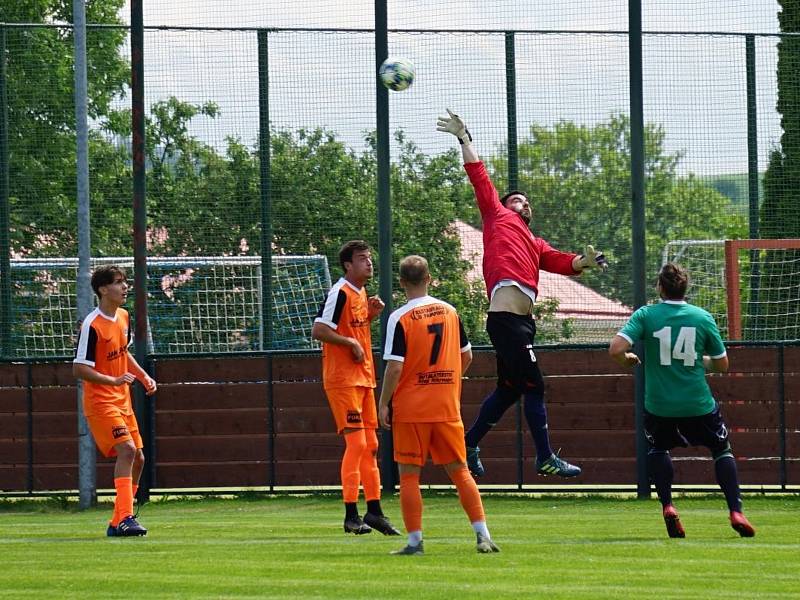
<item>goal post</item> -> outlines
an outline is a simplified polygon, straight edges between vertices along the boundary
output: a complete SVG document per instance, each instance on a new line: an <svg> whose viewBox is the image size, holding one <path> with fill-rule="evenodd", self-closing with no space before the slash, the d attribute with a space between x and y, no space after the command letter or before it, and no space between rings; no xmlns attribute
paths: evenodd
<svg viewBox="0 0 800 600"><path fill-rule="evenodd" d="M150 257L147 262L148 280L148 347L151 352L168 354L252 351L271 349L301 349L317 347L310 334L312 320L332 283L327 258L323 255L276 255L272 257L271 286L268 291L261 288L261 256L200 256ZM11 259L12 298L11 309L13 315L9 345L14 359L72 355L74 348L77 318L76 295L77 258L58 257ZM116 264L128 270L129 282L133 281L133 259L129 256L92 258L92 268L104 264ZM272 294L272 315L263 315L262 300L263 293ZM272 341L264 340L262 323L266 317L272 320Z"/></svg>
<svg viewBox="0 0 800 600"><path fill-rule="evenodd" d="M705 309L712 314L725 337L730 340L765 341L780 341L800 339L800 239L747 239L743 240L675 240L667 243L662 254L662 263L677 262L689 271L691 281L686 297L692 303Z"/></svg>
<svg viewBox="0 0 800 600"><path fill-rule="evenodd" d="M800 239L745 239L743 240L725 240L725 268L727 295L728 339L739 340L743 339L742 318L742 295L739 250L751 250L750 267L752 281L750 303L756 306L765 299L760 297L763 290L760 280L762 267L768 268L777 264L774 254L762 253L758 251L769 251L800 250ZM800 271L800 252L793 257L783 256L781 261L789 270L781 269L781 274L785 276L785 280L776 282L772 289L784 290L783 299L779 297L765 300L774 305L784 303L791 303L799 300L796 280ZM790 319L789 305L784 313ZM796 304L794 311L800 310Z"/></svg>

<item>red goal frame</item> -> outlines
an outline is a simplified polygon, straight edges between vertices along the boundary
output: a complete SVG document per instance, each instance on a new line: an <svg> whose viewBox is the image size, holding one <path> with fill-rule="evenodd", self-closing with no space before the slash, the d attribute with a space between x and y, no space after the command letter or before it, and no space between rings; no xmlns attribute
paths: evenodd
<svg viewBox="0 0 800 600"><path fill-rule="evenodd" d="M739 282L739 270L738 251L744 249L748 250L771 249L787 250L794 249L800 249L800 239L744 239L740 240L725 240L725 269L727 301L728 335L728 340L740 340L742 335L741 320L741 304Z"/></svg>

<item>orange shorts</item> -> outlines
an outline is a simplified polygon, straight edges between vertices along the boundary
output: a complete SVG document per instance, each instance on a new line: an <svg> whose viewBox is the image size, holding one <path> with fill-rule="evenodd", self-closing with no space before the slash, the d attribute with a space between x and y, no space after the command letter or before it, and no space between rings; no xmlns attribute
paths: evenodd
<svg viewBox="0 0 800 600"><path fill-rule="evenodd" d="M440 465L466 461L466 450L464 436L464 427L462 421L417 423L392 423L394 450L394 458L397 463L424 466L429 454L435 464Z"/></svg>
<svg viewBox="0 0 800 600"><path fill-rule="evenodd" d="M337 433L341 434L344 429L378 429L377 411L373 387L351 387L325 390L336 423Z"/></svg>
<svg viewBox="0 0 800 600"><path fill-rule="evenodd" d="M117 454L114 446L120 443L132 440L138 450L144 447L140 435L136 418L134 414L120 415L114 416L87 416L87 421L95 441L102 454L107 457L113 457Z"/></svg>

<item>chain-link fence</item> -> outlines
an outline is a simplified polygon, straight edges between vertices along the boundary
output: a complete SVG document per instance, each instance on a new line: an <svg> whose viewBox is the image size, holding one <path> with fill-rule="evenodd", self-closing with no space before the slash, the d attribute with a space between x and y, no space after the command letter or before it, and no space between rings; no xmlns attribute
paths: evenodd
<svg viewBox="0 0 800 600"><path fill-rule="evenodd" d="M311 321L329 281L339 276L337 250L346 239L364 238L377 247L375 38L368 10L352 28L218 28L147 27L145 33L146 162L149 325L156 352L198 352L307 347ZM407 57L416 65L417 79L407 91L390 94L392 263L411 253L427 256L435 278L434 294L458 307L475 343L485 342L480 221L453 137L435 131L436 116L449 107L463 116L501 194L509 184L509 139L518 160L517 185L529 194L533 210L532 231L560 249L578 252L589 242L606 253L612 269L575 278L542 275L537 313L541 342L578 343L606 341L631 313L633 304L630 181L631 160L628 43L623 11L601 30L512 28L516 12L500 14L501 30L454 27L410 29L425 7L413 2L402 15L411 25L389 31L389 54ZM800 238L800 206L794 196L800 176L793 123L800 115L796 100L800 59L797 38L768 31L750 33L737 21L727 33L677 32L655 27L643 35L647 273L654 275L669 244L676 240ZM72 298L77 240L72 30L68 25L1 25L0 116L5 126L0 142L0 163L9 177L0 202L9 222L0 234L3 253L0 318L4 358L69 355L77 316ZM133 264L129 31L122 23L88 27L91 232L91 256ZM758 292L800 304L797 251L787 251L762 266L776 290ZM288 275L264 291L254 278L268 224L273 261L290 256L315 268ZM761 317L761 329L746 330L747 339L793 339L800 336L797 318L778 332ZM715 300L725 296L725 257L708 266ZM263 294L297 296L297 305L276 299L264 315ZM264 160L269 161L269 199L258 176ZM267 152L258 145L262 130L271 134Z"/></svg>

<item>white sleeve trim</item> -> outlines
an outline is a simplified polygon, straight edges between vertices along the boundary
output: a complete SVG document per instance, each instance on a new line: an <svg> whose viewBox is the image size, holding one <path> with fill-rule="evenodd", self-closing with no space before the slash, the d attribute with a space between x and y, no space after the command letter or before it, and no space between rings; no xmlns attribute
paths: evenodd
<svg viewBox="0 0 800 600"><path fill-rule="evenodd" d="M94 368L96 363L87 359L89 337L92 324L94 320L100 312L99 309L96 308L84 318L79 335L79 340L75 358L74 357L73 363L84 364Z"/></svg>
<svg viewBox="0 0 800 600"><path fill-rule="evenodd" d="M329 327L334 330L338 329L338 325L329 320L326 319L322 317L318 317L313 321L316 323L318 322L328 326Z"/></svg>
<svg viewBox="0 0 800 600"><path fill-rule="evenodd" d="M725 350L722 354L718 355L713 355L709 357L712 359L719 359L724 357L728 354L727 353Z"/></svg>
<svg viewBox="0 0 800 600"><path fill-rule="evenodd" d="M616 333L616 335L621 337L624 339L633 346L635 342L626 334L620 331Z"/></svg>
<svg viewBox="0 0 800 600"><path fill-rule="evenodd" d="M462 353L469 351L472 348L471 343L467 343L467 345L461 348L460 351Z"/></svg>
<svg viewBox="0 0 800 600"><path fill-rule="evenodd" d="M400 356L397 356L389 353L385 353L383 357L384 360L396 361L397 362L404 363L404 357Z"/></svg>

